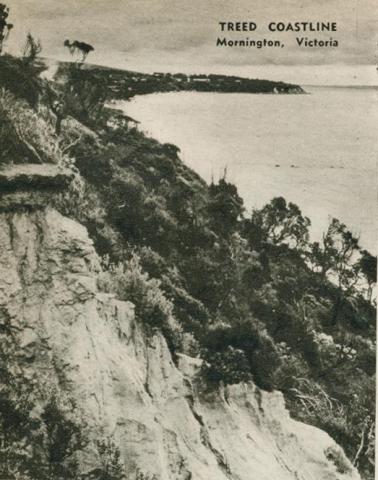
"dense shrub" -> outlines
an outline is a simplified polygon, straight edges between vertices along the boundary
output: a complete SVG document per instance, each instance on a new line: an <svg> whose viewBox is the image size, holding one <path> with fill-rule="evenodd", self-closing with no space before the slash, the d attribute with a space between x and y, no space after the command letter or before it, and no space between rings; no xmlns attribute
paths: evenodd
<svg viewBox="0 0 378 480"><path fill-rule="evenodd" d="M119 298L124 300L131 301L135 306L135 311L144 326L151 332L158 330L162 331L165 335L170 349L173 353L179 347L180 341L181 331L173 316L173 306L170 300L166 298L160 286L160 281L149 277L147 273L142 271L139 258L134 252L128 262L120 263L116 265L108 263L107 259L104 260L104 266L105 270L99 275L99 288L106 292L116 293Z"/></svg>
<svg viewBox="0 0 378 480"><path fill-rule="evenodd" d="M4 164L15 163L62 163L68 160L63 153L55 136L52 127L39 115L29 107L25 102L18 100L10 93L3 89L0 92L0 141L1 145L0 156L0 163Z"/></svg>
<svg viewBox="0 0 378 480"><path fill-rule="evenodd" d="M116 265L104 263L105 271L99 276L99 286L102 291L116 293L119 298L133 302L135 305L137 315L152 328L160 327L169 320L172 314L172 305L165 297L160 288L160 281L158 280L149 278L148 274L142 271L139 259L136 254L133 254L129 262Z"/></svg>
<svg viewBox="0 0 378 480"><path fill-rule="evenodd" d="M47 455L47 463L50 472L55 477L69 478L75 477L78 473L78 465L75 458L75 453L84 446L83 433L84 427L83 423L79 421L79 418L75 418L75 405L69 401L64 401L63 394L53 393L48 400L41 415L47 435L46 445Z"/></svg>
<svg viewBox="0 0 378 480"><path fill-rule="evenodd" d="M172 300L175 318L179 320L182 327L186 332L195 334L194 335L198 338L203 331L207 328L210 317L209 311L206 308L203 303L188 293L180 281L175 279L174 272L170 271L169 273L162 276L162 288Z"/></svg>
<svg viewBox="0 0 378 480"><path fill-rule="evenodd" d="M39 77L40 74L46 67L42 64L37 65L33 63L27 64L21 59L13 57L9 55L0 56L0 88L4 88L11 92L17 98L26 101L31 107L36 108L42 91L42 83Z"/></svg>
<svg viewBox="0 0 378 480"><path fill-rule="evenodd" d="M85 124L94 125L100 119L107 96L107 88L102 78L89 74L85 68L81 68L81 64L73 63L66 66L66 77L61 94L64 103L63 107L66 114L72 116Z"/></svg>
<svg viewBox="0 0 378 480"><path fill-rule="evenodd" d="M310 377L310 369L307 363L302 356L295 354L285 342L283 342L276 345L281 361L280 365L274 373L274 378L273 382L276 388L286 394L290 394L293 388L296 388L298 384L298 379Z"/></svg>
<svg viewBox="0 0 378 480"><path fill-rule="evenodd" d="M13 376L11 380L8 376L6 386L3 390L0 402L0 474L1 478L33 480L52 480L58 478L70 478L74 480L78 479L78 465L74 454L84 446L83 425L76 413L74 405L59 391L51 391L47 399L43 402L35 385L31 385L25 378ZM35 413L42 410L39 416Z"/></svg>
<svg viewBox="0 0 378 480"><path fill-rule="evenodd" d="M236 230L243 211L243 201L239 195L235 186L224 179L221 179L218 184L212 183L209 188L209 194L210 200L208 206L209 217L211 224L215 231L220 233L225 236L228 235Z"/></svg>
<svg viewBox="0 0 378 480"><path fill-rule="evenodd" d="M217 386L221 383L228 384L234 384L242 382L247 382L253 379L249 363L244 351L240 349L236 349L229 345L226 348L220 351L203 351L204 362L201 367L201 374L206 383L212 386Z"/></svg>
<svg viewBox="0 0 378 480"><path fill-rule="evenodd" d="M270 390L274 387L274 374L280 363L280 357L273 341L264 329L262 324L254 319L248 319L237 323L231 326L227 325L218 325L210 328L202 339L202 344L204 348L204 357L210 364L212 361L223 363L214 365L215 370L220 378L223 371L226 377L221 379L226 383L232 383L232 375L227 372L231 371L235 376L235 378L245 377L245 380L252 378L259 387ZM238 364L240 368L240 372L238 374Z"/></svg>
<svg viewBox="0 0 378 480"><path fill-rule="evenodd" d="M125 469L123 464L121 460L121 455L119 449L111 438L106 438L97 441L97 447L99 458L100 464L100 468L96 472L96 480L121 480L126 479Z"/></svg>

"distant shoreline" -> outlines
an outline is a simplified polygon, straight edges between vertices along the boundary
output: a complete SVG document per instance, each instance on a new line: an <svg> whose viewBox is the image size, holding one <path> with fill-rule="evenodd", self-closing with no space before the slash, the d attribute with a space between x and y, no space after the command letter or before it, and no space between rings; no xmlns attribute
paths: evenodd
<svg viewBox="0 0 378 480"><path fill-rule="evenodd" d="M305 94L304 89L299 85L286 82L226 75L169 73L157 72L150 74L91 65L84 65L81 70L82 73L88 72L88 76L102 84L107 90L108 99L127 100L135 96L156 93L187 91L227 93L243 93L254 94L258 93L271 94ZM73 64L61 62L54 77L58 80L64 78Z"/></svg>

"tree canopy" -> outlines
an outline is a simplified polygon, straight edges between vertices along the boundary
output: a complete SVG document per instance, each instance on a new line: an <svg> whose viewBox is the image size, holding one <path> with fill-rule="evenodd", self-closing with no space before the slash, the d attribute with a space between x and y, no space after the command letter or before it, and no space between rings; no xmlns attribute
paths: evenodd
<svg viewBox="0 0 378 480"><path fill-rule="evenodd" d="M0 3L0 54L2 53L4 45L5 40L8 38L9 34L13 27L13 24L8 22L9 12L9 7L6 6L6 4Z"/></svg>
<svg viewBox="0 0 378 480"><path fill-rule="evenodd" d="M67 38L64 42L64 46L68 48L72 56L76 53L77 53L82 56L81 57L81 62L84 62L90 52L94 51L94 47L91 45L87 43L81 41L75 40L71 43Z"/></svg>
<svg viewBox="0 0 378 480"><path fill-rule="evenodd" d="M308 217L304 216L298 206L291 202L287 203L283 197L276 197L268 204L261 209L253 211L249 224L246 225L250 235L252 242L270 242L276 245L287 244L293 247L302 247L309 241L309 227L311 223Z"/></svg>

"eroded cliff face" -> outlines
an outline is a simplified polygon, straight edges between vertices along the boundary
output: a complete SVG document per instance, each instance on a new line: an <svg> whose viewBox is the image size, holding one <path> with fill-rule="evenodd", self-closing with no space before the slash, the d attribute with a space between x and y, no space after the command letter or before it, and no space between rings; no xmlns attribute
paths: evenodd
<svg viewBox="0 0 378 480"><path fill-rule="evenodd" d="M99 460L93 445L100 436L112 436L119 447L124 464L131 480L141 471L160 480L296 480L348 480L360 478L338 445L323 431L292 420L285 409L282 395L278 392L268 393L260 390L252 384L230 386L209 394L198 393L194 380L201 361L180 355L178 368L173 362L165 341L161 335L147 336L135 317L132 303L118 301L113 295L100 293L97 288L97 275L100 268L98 258L84 227L60 214L48 206L47 195L12 191L1 197L0 205L0 323L9 322L16 333L19 349L18 356L25 377L33 381L41 392L56 386L76 402L79 415L90 442L80 454L81 470L88 473L96 469Z"/></svg>

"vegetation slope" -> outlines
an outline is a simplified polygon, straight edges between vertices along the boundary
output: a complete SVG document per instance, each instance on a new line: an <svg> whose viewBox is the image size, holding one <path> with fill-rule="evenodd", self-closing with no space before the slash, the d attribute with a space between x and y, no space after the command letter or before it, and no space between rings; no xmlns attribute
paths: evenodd
<svg viewBox="0 0 378 480"><path fill-rule="evenodd" d="M75 179L68 191L55 198L55 208L86 226L103 261L103 271L99 280L100 287L135 303L137 313L150 335L157 329L163 332L173 355L184 352L204 359L199 385L204 390L217 388L221 384L254 381L261 389L282 391L292 415L302 421L323 428L340 444L366 480L374 476L375 357L375 304L373 290L376 277L376 258L361 248L357 238L337 219L332 220L320 244L309 240L310 220L302 215L299 207L282 198L276 198L260 210L246 212L236 187L224 177L209 185L181 162L177 146L160 143L132 127L124 114L105 107L106 96L98 79L83 72L80 64L72 64L65 81L56 83L40 79L41 67L34 58L19 59L4 55L0 59L0 116L1 168L11 163L46 162L64 163L74 171ZM9 364L9 352L12 347L9 332L2 326L0 360L2 379L0 410L1 435L0 462L3 477L29 479L76 478L76 467L70 456L80 445L80 430L68 414L67 400L52 396L42 417L44 427L33 425L28 413L32 408L30 396L25 397L24 380L18 378ZM101 479L121 478L119 459L110 440L99 444L99 453L107 458ZM36 441L43 445L34 459L27 445Z"/></svg>

